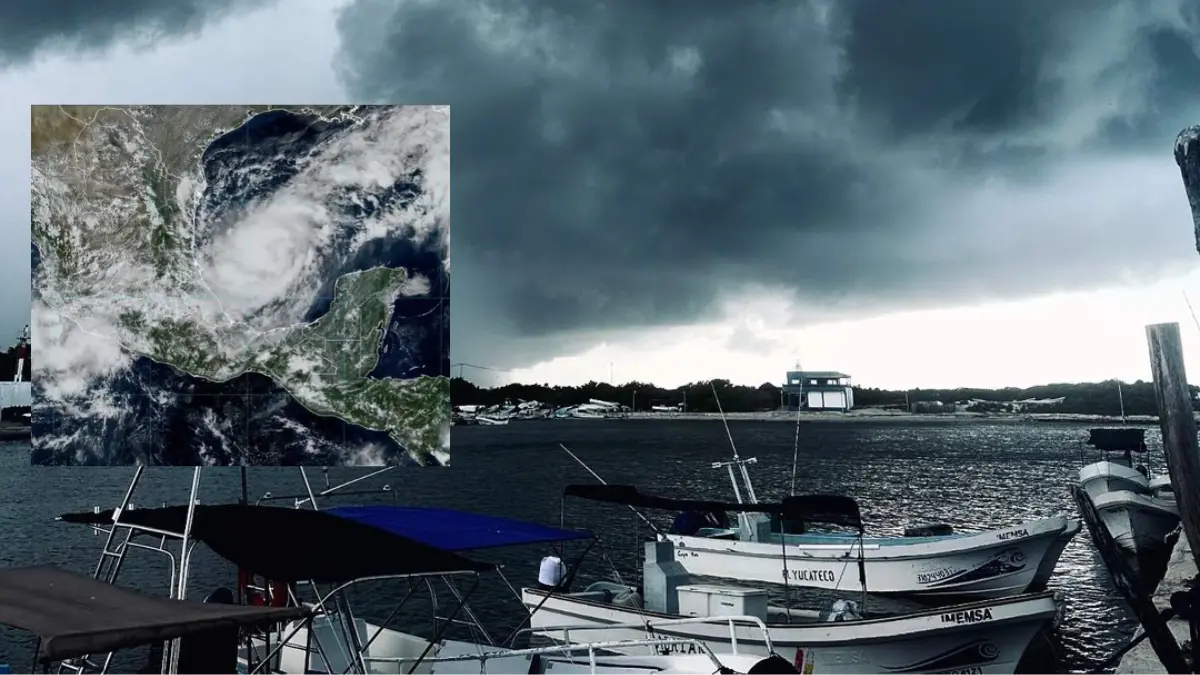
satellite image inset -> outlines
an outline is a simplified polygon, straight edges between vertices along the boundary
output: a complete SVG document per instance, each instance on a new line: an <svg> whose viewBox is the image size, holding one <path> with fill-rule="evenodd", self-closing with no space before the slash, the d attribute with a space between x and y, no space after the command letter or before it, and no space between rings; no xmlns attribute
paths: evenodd
<svg viewBox="0 0 1200 675"><path fill-rule="evenodd" d="M450 112L445 106L36 106L31 110L33 305L33 465L309 465L449 464Z"/></svg>

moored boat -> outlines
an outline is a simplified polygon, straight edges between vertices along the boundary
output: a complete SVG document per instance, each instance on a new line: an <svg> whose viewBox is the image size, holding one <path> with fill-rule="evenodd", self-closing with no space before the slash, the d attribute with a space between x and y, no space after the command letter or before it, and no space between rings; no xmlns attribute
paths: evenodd
<svg viewBox="0 0 1200 675"><path fill-rule="evenodd" d="M694 583L681 561L691 552L677 550L672 540L664 539L646 544L641 586L599 581L577 592L536 588L522 589L523 603L532 610L531 627L546 636L565 641L580 626L588 626L605 639L627 638L637 630L624 627L637 622L668 621L686 616L713 617L727 613L762 621L770 633L774 650L803 672L842 673L960 672L1012 673L1034 637L1056 618L1057 604L1053 593L1025 594L904 614L885 615L866 611L865 604L839 598L828 610L802 610L770 603L767 590ZM857 516L857 505L843 497L809 496L789 498L780 503L722 504L644 495L630 486L587 486L569 486L567 495L643 508L717 508L750 512L771 512L788 518L825 519L850 524ZM653 628L655 634L702 640L715 649L729 642L726 629L715 623ZM745 651L763 647L746 624L735 629L737 644ZM869 575L864 578L861 557L849 557L846 575L870 586Z"/></svg>
<svg viewBox="0 0 1200 675"><path fill-rule="evenodd" d="M868 592L940 603L954 600L996 598L1044 589L1066 546L1081 529L1081 522L1063 517L1046 518L982 532L925 533L921 536L866 536L862 529L852 533L807 531L813 524L755 512L739 512L734 522L724 513L685 511L678 515L671 532L662 535L676 546L680 563L693 574L761 583L784 583L785 568L789 584L842 591L858 590L858 578L844 573L850 563L860 557L866 569ZM755 458L736 459L715 466L727 468L739 502L742 496L733 467L738 469L751 504L757 500L746 466L755 463Z"/></svg>
<svg viewBox="0 0 1200 675"><path fill-rule="evenodd" d="M1140 570L1150 580L1154 579L1174 545L1171 535L1179 525L1180 519L1169 476L1151 477L1145 464L1134 465L1134 456L1149 457L1144 438L1145 429L1134 427L1092 428L1087 442L1105 454L1106 459L1083 466L1079 472L1078 486L1087 494L1100 519L1119 548L1129 556L1131 567Z"/></svg>
<svg viewBox="0 0 1200 675"><path fill-rule="evenodd" d="M116 509L62 515L62 521L87 524L108 536L93 580L85 578L84 590L107 598L125 592L115 586L125 555L138 550L165 553L171 558L170 596L187 597L191 557L197 542L239 568L237 589L215 588L203 603L147 598L152 603L183 603L209 623L186 630L162 627L174 619L164 614L132 618L144 644L208 629L207 642L192 644L170 642L160 647L142 672L337 673L596 673L793 672L779 656L715 649L695 639L645 635L615 640L575 640L571 644L517 648L497 645L466 603L482 575L496 572L499 566L465 557L463 551L500 546L588 539L588 533L448 510L414 507L356 507L316 510L316 495L310 490L306 501L313 509L241 504L199 505L200 468L196 469L187 505L135 510L129 503L144 468L138 467L123 502ZM433 597L432 638L387 627L408 603L415 587L432 589L442 581L452 596L448 614L437 614L438 600ZM409 582L407 595L401 587L389 619L378 626L357 617L351 605L351 589L379 581ZM127 644L71 635L73 649L62 649L63 640L43 648L45 664L61 660L63 672L80 672L103 659L104 672L112 657L96 653ZM450 639L450 628L468 624L474 641ZM5 618L4 575L0 570L0 622ZM113 619L100 612L87 620L99 626ZM85 610L96 610L85 602L75 603ZM40 614L28 623L40 624ZM74 627L87 622L76 617Z"/></svg>

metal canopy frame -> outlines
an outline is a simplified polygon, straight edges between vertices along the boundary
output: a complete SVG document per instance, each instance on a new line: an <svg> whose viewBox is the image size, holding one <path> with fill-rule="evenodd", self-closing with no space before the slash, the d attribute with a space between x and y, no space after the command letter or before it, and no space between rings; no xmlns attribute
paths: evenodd
<svg viewBox="0 0 1200 675"><path fill-rule="evenodd" d="M328 673L332 662L320 638L314 636L313 623L317 617L336 617L334 624L344 642L338 646L352 646L352 666L369 673L366 650L415 593L415 585L392 609L387 618L365 642L358 639L353 611L345 597L347 590L359 584L375 581L400 579L421 580L429 591L436 611L437 602L432 580L440 577L458 602L448 617L434 616L436 633L423 654L412 667L416 667L451 625L462 623L472 626L491 642L490 636L467 606L467 600L479 586L479 571L458 571L364 577L337 584L323 591L315 581L300 582L311 587L317 599L312 603L303 603L294 584L288 584L288 601L298 606L310 605L317 612L298 623L285 636L283 630L273 630L277 638L273 647L270 633L262 635L265 654L261 658L248 637L245 652L250 674L258 673L280 656L282 650L301 629L308 628L307 651L310 655L315 651ZM182 600L187 596L191 562L197 541L192 535L196 506L200 503L201 467L194 468L189 495L184 531L173 531L121 521L121 516L134 508L131 501L146 468L138 465L118 508L113 509L111 525L90 525L94 532L105 535L106 539L92 578L114 584L119 576L126 554L132 550L142 550L166 555L170 570L168 597ZM317 508L317 496L330 496L345 487L380 474L394 467L388 467L315 493L306 472L301 468L307 495L274 497L268 492L258 502L292 498L295 508ZM59 662L57 673L107 672L114 654L110 651L99 665L88 655ZM164 644L161 673L177 673L179 665L180 640L176 639ZM465 593L451 582L456 577L469 577L474 581ZM158 541L152 545L136 540L140 537L154 537ZM470 619L465 621L456 618L463 610ZM99 514L102 508L96 505L92 510ZM245 471L243 467L243 492L245 488ZM176 551L170 546L179 541Z"/></svg>

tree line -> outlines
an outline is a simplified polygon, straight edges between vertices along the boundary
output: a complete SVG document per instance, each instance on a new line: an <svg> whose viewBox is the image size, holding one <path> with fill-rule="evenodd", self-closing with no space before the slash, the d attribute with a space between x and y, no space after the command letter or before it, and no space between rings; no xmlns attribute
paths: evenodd
<svg viewBox="0 0 1200 675"><path fill-rule="evenodd" d="M776 410L784 405L780 386L766 382L756 387L734 384L724 379L700 381L669 389L637 381L617 385L593 381L574 387L531 384L512 384L491 388L481 387L463 378L452 378L451 383L452 405L499 405L507 401L534 400L556 407L578 405L592 399L616 402L636 410L645 411L654 406L683 405L690 412L718 412L718 402L713 393L714 385L719 395L719 403L724 412L750 412ZM993 406L976 406L1004 411L1006 403L1030 399L1064 399L1060 404L1036 408L1037 412L1109 415L1120 415L1123 408L1126 415L1157 415L1153 383L1140 380L1131 383L1109 380L1103 382L1049 384L1026 388L1013 387L996 389L971 388L891 390L853 386L855 407L888 407L906 409L916 402L937 401L948 404L976 400L995 402ZM1194 409L1200 409L1197 400L1200 387L1191 386Z"/></svg>

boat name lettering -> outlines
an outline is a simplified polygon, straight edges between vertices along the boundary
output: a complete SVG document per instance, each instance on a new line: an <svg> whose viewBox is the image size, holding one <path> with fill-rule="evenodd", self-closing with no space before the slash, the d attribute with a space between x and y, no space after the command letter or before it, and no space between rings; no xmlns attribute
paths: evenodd
<svg viewBox="0 0 1200 675"><path fill-rule="evenodd" d="M917 580L919 584L931 584L946 579L956 574L960 571L955 568L941 568L931 571L917 573Z"/></svg>
<svg viewBox="0 0 1200 675"><path fill-rule="evenodd" d="M664 655L675 654L695 654L702 653L695 642L664 642L663 644L657 645L659 652Z"/></svg>
<svg viewBox="0 0 1200 675"><path fill-rule="evenodd" d="M980 609L976 609L945 613L941 614L942 623L951 623L955 624L974 623L985 621L992 620L993 616L990 608L984 608Z"/></svg>
<svg viewBox="0 0 1200 675"><path fill-rule="evenodd" d="M815 582L827 582L832 583L836 581L836 576L832 570L813 570L803 569L799 570L791 569L793 570L784 569L782 572L782 578L786 581Z"/></svg>
<svg viewBox="0 0 1200 675"><path fill-rule="evenodd" d="M978 675L984 673L981 667L969 667L955 670L943 671L941 672L953 675L959 674L966 675Z"/></svg>
<svg viewBox="0 0 1200 675"><path fill-rule="evenodd" d="M1022 537L1028 537L1029 533L1027 529L1020 529L1011 531L1003 532L996 534L998 540L1007 540Z"/></svg>

